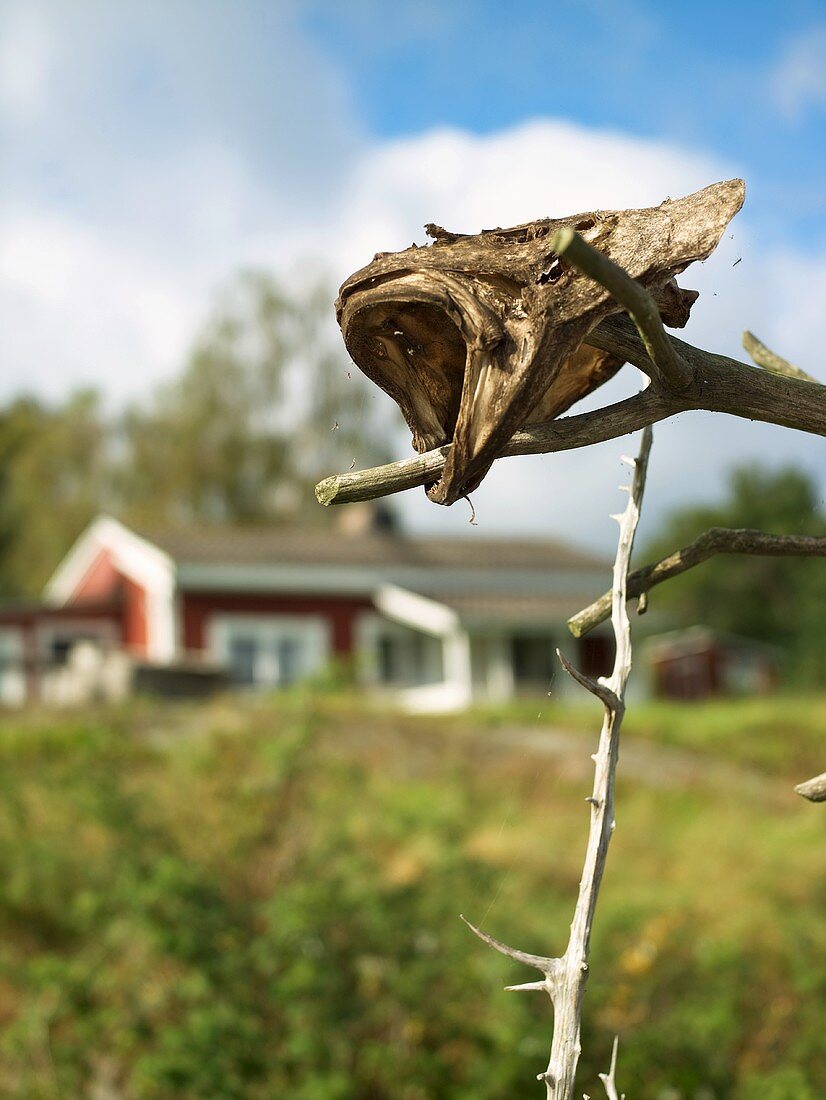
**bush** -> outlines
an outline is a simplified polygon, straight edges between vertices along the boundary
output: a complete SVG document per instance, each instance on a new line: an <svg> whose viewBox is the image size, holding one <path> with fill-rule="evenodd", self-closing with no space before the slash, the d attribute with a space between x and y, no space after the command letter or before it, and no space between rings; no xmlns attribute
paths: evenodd
<svg viewBox="0 0 826 1100"><path fill-rule="evenodd" d="M562 949L575 894L586 824L582 785L555 760L499 751L446 723L405 721L303 693L275 702L101 713L86 720L33 719L0 727L0 1020L0 1092L10 1097L86 1096L96 1087L138 1100L262 1100L284 1095L296 1100L500 1100L525 1092L546 1056L551 1014L545 997L504 995L502 985L530 977L479 944L457 918L460 911L526 950ZM618 830L598 918L586 1012L581 1082L594 1095L615 1032L621 1035L621 1086L636 1099L764 1096L776 1100L821 1096L822 984L813 963L826 948L812 895L822 836L809 806L732 802L717 788L660 789L622 785Z"/></svg>

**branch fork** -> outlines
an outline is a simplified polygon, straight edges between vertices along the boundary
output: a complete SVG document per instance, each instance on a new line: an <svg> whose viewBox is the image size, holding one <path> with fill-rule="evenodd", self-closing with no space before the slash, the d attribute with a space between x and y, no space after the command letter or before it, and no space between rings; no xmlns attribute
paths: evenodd
<svg viewBox="0 0 826 1100"><path fill-rule="evenodd" d="M639 597L637 612L642 615L647 610L648 594L651 589L719 554L735 554L769 556L826 557L826 536L778 535L755 530L720 528L714 527L704 532L687 546L630 574L627 579L627 598ZM568 620L568 626L574 637L581 637L606 620L611 615L614 593L610 590ZM796 786L794 792L811 801L826 801L826 772ZM600 686L573 670L560 652L562 665L576 680L596 695Z"/></svg>
<svg viewBox="0 0 826 1100"><path fill-rule="evenodd" d="M561 650L557 647L556 654L564 670L581 686L587 690L607 706L613 709L619 709L622 704L608 682L605 678L592 678L585 675L575 667Z"/></svg>
<svg viewBox="0 0 826 1100"><path fill-rule="evenodd" d="M669 334L663 334L680 358L692 368L693 380L684 391L665 390L653 384L631 397L591 412L564 416L518 429L500 451L500 457L542 454L577 449L623 436L686 411L710 411L781 426L822 437L826 436L826 386L795 376L782 376L693 346ZM316 498L324 506L370 500L433 483L440 477L453 445L448 444L387 465L332 475L317 484ZM610 353L644 371L650 378L658 372L633 324L623 316L612 316L603 321L585 337L584 344Z"/></svg>

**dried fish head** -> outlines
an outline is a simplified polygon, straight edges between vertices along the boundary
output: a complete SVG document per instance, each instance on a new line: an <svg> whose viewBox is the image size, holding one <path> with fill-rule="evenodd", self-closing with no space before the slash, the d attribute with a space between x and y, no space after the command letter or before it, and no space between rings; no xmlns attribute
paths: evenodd
<svg viewBox="0 0 826 1100"><path fill-rule="evenodd" d="M379 255L342 285L336 311L348 351L359 368L397 402L413 434L413 446L420 452L453 443L441 479L427 490L433 501L448 505L476 488L515 430L525 424L554 418L609 379L622 365L619 359L582 343L605 316L622 309L608 292L553 252L551 245L558 230L570 226L622 267L655 297L666 325L684 326L697 293L679 288L674 278L693 261L708 257L744 200L744 185L739 179L715 184L685 198L642 210L598 211L470 235L456 234L429 224L433 244Z"/></svg>

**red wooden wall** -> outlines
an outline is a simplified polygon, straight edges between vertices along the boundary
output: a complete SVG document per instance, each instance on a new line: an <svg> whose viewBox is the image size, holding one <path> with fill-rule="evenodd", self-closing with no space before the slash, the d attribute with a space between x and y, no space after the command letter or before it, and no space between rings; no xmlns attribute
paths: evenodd
<svg viewBox="0 0 826 1100"><path fill-rule="evenodd" d="M192 591L181 593L180 602L183 646L186 651L203 650L207 644L207 633L210 616L216 613L248 613L323 616L330 623L333 653L338 656L352 655L354 648L354 625L359 614L373 608L372 600L365 597L252 593L246 594Z"/></svg>

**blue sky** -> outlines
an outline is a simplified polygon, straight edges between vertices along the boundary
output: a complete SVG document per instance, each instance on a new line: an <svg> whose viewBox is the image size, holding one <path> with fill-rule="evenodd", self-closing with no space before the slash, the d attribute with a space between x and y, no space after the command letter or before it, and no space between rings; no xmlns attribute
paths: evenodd
<svg viewBox="0 0 826 1100"><path fill-rule="evenodd" d="M138 397L179 369L215 295L240 267L255 266L302 278L311 270L335 286L376 252L422 241L427 220L465 231L586 209L646 205L737 174L747 178L747 202L714 257L682 280L702 291L687 334L694 342L736 356L746 326L816 376L826 379L821 333L826 284L825 120L826 110L826 8L822 2L672 2L418 0L0 0L0 399L25 389L61 398L79 384L99 387L113 403ZM616 460L630 444L622 441L585 452L499 463L474 501L485 529L568 531L574 513L581 539L600 545L615 534L605 516L615 508ZM678 418L661 431L650 491L655 504L718 494L723 473L733 462L760 457L801 463L826 480L825 444L793 433L703 415ZM421 527L466 529L466 514L429 505L421 494L408 494L403 503L410 522ZM599 396L612 399L637 385L633 372Z"/></svg>
<svg viewBox="0 0 826 1100"><path fill-rule="evenodd" d="M345 75L359 115L374 135L393 137L444 124L485 134L533 117L562 117L588 125L714 150L748 167L753 180L749 203L767 236L794 234L801 245L822 244L826 230L826 152L823 117L826 104L826 10L822 2L799 0L787 3L735 0L653 3L601 0L531 0L514 5L494 1L396 4L366 2L308 5L301 21Z"/></svg>

